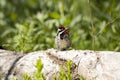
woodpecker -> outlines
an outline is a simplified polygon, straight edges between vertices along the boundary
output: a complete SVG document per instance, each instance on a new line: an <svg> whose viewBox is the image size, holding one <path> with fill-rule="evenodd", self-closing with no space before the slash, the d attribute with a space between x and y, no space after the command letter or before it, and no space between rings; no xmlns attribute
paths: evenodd
<svg viewBox="0 0 120 80"><path fill-rule="evenodd" d="M71 45L71 40L69 34L68 29L63 26L59 26L57 32L57 34L55 40L56 45L59 50L64 50L68 49Z"/></svg>

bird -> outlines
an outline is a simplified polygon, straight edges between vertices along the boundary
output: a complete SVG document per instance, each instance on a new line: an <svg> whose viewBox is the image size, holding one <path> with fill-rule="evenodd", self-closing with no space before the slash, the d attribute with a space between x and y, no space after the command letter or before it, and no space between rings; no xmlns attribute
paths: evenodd
<svg viewBox="0 0 120 80"><path fill-rule="evenodd" d="M65 50L69 49L69 48L71 45L71 40L68 29L63 26L59 26L57 32L56 38L55 39L55 43L57 47L57 49L62 51Z"/></svg>

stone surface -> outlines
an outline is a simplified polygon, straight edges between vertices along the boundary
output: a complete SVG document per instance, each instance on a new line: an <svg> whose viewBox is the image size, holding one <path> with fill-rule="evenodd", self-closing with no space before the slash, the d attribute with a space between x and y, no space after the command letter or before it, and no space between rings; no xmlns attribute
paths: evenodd
<svg viewBox="0 0 120 80"><path fill-rule="evenodd" d="M42 72L43 70L44 75L46 76L47 80L52 80L52 77L53 75L58 73L60 65L64 64L67 60L71 60L74 64L71 72L72 72L72 77L74 78L78 78L75 76L79 76L80 75L84 77L88 80L120 80L120 52L104 51L99 51L81 50L77 50L61 51L57 51L54 49L48 49L50 50L42 51L38 51L29 53L22 55L24 54L18 54L14 52L2 50L0 50L0 73L2 74L3 80L8 80L12 78L13 76L17 76L20 80L22 80L22 75L25 73L29 73L31 76L36 70L35 65L37 60L38 60L40 57L42 61L44 66Z"/></svg>

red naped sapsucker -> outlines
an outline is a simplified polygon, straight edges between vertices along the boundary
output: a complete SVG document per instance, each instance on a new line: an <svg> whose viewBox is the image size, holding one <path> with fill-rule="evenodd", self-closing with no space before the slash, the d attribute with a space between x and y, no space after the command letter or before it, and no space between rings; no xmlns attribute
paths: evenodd
<svg viewBox="0 0 120 80"><path fill-rule="evenodd" d="M63 26L59 26L57 32L57 34L55 40L56 45L59 50L64 50L68 49L71 45L71 41L70 36L68 30L68 29Z"/></svg>

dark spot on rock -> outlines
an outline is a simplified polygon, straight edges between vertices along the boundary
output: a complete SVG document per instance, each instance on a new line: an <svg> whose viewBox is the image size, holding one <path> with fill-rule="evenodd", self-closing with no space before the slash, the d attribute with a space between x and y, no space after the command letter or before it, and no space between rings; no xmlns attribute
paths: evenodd
<svg viewBox="0 0 120 80"><path fill-rule="evenodd" d="M76 74L73 79L76 80L84 80L83 77L82 77L78 74Z"/></svg>
<svg viewBox="0 0 120 80"><path fill-rule="evenodd" d="M73 63L71 68L69 69L72 71L74 71L77 66L75 63Z"/></svg>
<svg viewBox="0 0 120 80"><path fill-rule="evenodd" d="M75 80L80 80L80 78L76 78Z"/></svg>
<svg viewBox="0 0 120 80"><path fill-rule="evenodd" d="M93 53L91 50L90 53Z"/></svg>
<svg viewBox="0 0 120 80"><path fill-rule="evenodd" d="M24 66L24 64L20 64L20 66Z"/></svg>
<svg viewBox="0 0 120 80"><path fill-rule="evenodd" d="M85 53L84 51L84 55L87 55L86 51Z"/></svg>
<svg viewBox="0 0 120 80"><path fill-rule="evenodd" d="M92 65L92 62L91 60L89 65L93 66Z"/></svg>
<svg viewBox="0 0 120 80"><path fill-rule="evenodd" d="M18 74L17 73L15 70L13 73L14 76Z"/></svg>
<svg viewBox="0 0 120 80"><path fill-rule="evenodd" d="M97 63L100 59L99 56L98 58L97 56Z"/></svg>

